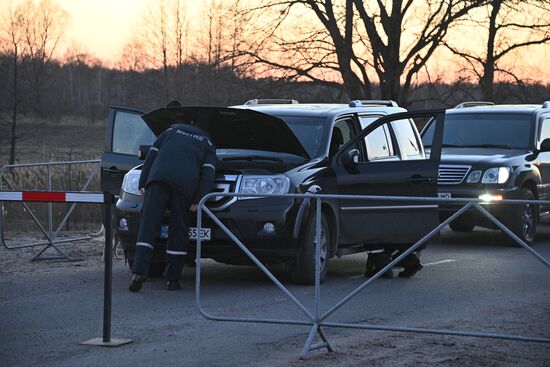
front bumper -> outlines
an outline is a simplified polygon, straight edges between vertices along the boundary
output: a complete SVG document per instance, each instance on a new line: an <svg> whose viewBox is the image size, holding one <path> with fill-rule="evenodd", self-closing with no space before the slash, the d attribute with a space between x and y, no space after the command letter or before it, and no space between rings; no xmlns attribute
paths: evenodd
<svg viewBox="0 0 550 367"><path fill-rule="evenodd" d="M478 199L482 195L501 195L503 199L521 199L519 188L478 187L476 188L469 187L448 185L438 185L438 191L439 195L446 194L450 194L452 198ZM483 205L491 214L501 221L506 219L513 207L511 204L500 204L497 202L490 202ZM476 225L494 227L494 224L476 209L472 208L464 213L460 218L460 220L470 221ZM466 204L453 204L439 203L439 214L441 222L448 218L462 208Z"/></svg>
<svg viewBox="0 0 550 367"><path fill-rule="evenodd" d="M293 237L293 231L299 206L298 202L290 198L265 198L257 199L238 200L228 207L219 211L213 211L214 215L250 250L261 260L267 262L277 262L283 259L295 257L298 253L299 248L297 239ZM233 241L213 220L203 213L202 222L202 228L211 228L211 240L201 242L201 257L216 259L216 261L234 264L247 264L251 261ZM131 254L135 249L141 215L141 199L134 195L125 194L117 201L116 220L116 233L123 245L126 252ZM155 258L160 259L164 257L164 251L166 244L166 239L160 238L160 232L155 241ZM190 240L188 251L190 255L195 256L196 250L196 240ZM276 230L272 233L266 233L263 226L267 223L272 223ZM163 216L163 224L169 224L169 211ZM191 219L191 227L196 227L197 218L194 214ZM120 226L121 219L126 221L126 229Z"/></svg>

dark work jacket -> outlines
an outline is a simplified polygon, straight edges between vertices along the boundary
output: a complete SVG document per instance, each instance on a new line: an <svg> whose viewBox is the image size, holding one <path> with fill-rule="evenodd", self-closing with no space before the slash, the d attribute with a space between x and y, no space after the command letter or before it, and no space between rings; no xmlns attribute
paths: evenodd
<svg viewBox="0 0 550 367"><path fill-rule="evenodd" d="M145 187L150 183L156 181L164 182L183 194L188 203L197 204L202 197L211 191L215 177L216 151L214 144L206 132L196 126L188 125L174 125L159 135L148 153L141 172L139 188Z"/></svg>

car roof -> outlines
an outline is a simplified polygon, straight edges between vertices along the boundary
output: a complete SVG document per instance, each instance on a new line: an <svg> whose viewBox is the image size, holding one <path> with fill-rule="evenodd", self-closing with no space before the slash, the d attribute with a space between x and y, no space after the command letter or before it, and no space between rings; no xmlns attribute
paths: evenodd
<svg viewBox="0 0 550 367"><path fill-rule="evenodd" d="M245 105L231 106L230 108L248 109L267 114L277 116L294 116L327 117L333 118L343 114L360 113L381 114L385 115L393 113L406 112L406 108L377 105L368 105L357 107L351 107L347 104L319 103L301 104L285 104L257 105L251 106Z"/></svg>
<svg viewBox="0 0 550 367"><path fill-rule="evenodd" d="M450 114L473 113L533 113L543 109L541 105L529 104L504 104L500 105L478 106L473 107L461 108L448 109L446 112Z"/></svg>

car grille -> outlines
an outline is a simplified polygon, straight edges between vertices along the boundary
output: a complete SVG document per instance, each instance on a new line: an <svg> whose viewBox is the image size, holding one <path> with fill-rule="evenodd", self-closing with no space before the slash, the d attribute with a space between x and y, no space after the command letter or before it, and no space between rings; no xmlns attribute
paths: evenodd
<svg viewBox="0 0 550 367"><path fill-rule="evenodd" d="M460 184L464 179L468 173L472 166L458 165L440 165L439 167L438 180L438 184L443 185L449 185Z"/></svg>
<svg viewBox="0 0 550 367"><path fill-rule="evenodd" d="M225 193L235 193L239 185L241 179L240 175L227 174L225 175L217 176L215 180L214 187L212 192ZM214 210L220 210L224 209L233 203L238 198L234 197L220 196L216 196L208 201L208 207Z"/></svg>

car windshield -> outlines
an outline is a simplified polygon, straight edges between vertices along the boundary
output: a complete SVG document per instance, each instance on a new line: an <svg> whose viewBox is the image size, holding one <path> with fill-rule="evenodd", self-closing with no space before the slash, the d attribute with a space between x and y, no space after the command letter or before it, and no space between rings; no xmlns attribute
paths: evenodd
<svg viewBox="0 0 550 367"><path fill-rule="evenodd" d="M321 152L321 146L326 124L326 118L322 117L294 116L275 116L285 121L307 152L310 157L317 157Z"/></svg>
<svg viewBox="0 0 550 367"><path fill-rule="evenodd" d="M447 114L445 120L443 142L443 146L460 148L465 147L517 149L529 149L532 132L531 116L527 114L510 113L506 114L472 113L461 113L459 114ZM433 122L423 133L422 139L425 147L430 147L433 137L435 126Z"/></svg>

